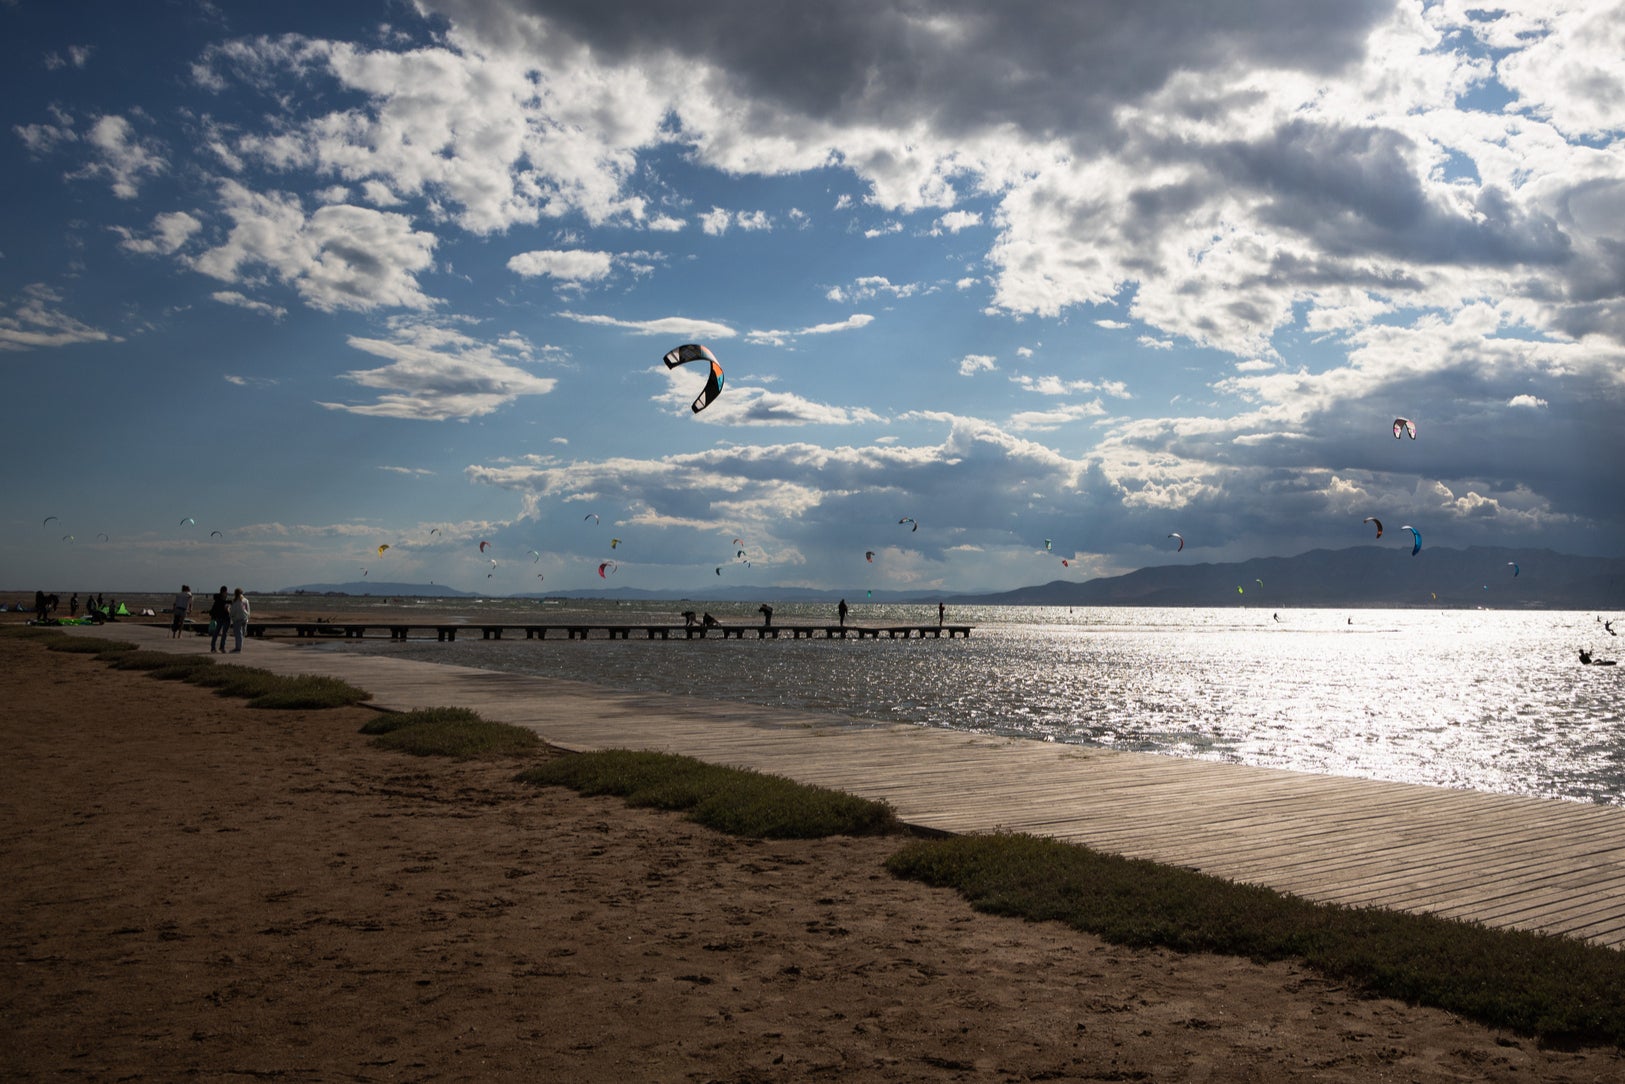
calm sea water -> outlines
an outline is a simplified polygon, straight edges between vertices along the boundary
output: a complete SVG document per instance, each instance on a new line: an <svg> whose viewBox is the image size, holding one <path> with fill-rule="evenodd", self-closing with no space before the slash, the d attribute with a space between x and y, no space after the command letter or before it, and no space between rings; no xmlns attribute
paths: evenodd
<svg viewBox="0 0 1625 1084"><path fill-rule="evenodd" d="M1614 614L1570 612L957 607L948 620L977 626L970 640L536 640L324 643L318 650L357 650L584 681L619 689L677 693L818 711L863 720L905 723L1280 768L1618 805L1625 799L1625 667L1581 666L1577 649L1587 646L1599 658L1625 658L1625 645L1600 623ZM429 600L352 600L263 600L256 613L273 618L278 607L443 616L466 621L671 620L692 604ZM935 606L854 606L852 624L935 623ZM775 623L834 623L833 606L777 605ZM760 623L754 605L700 605L728 623Z"/></svg>

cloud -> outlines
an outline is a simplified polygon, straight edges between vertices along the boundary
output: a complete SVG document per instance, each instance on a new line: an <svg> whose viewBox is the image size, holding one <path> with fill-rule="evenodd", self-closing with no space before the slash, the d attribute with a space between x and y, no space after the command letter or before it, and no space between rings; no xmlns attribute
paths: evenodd
<svg viewBox="0 0 1625 1084"><path fill-rule="evenodd" d="M341 374L345 380L382 393L371 403L319 402L325 408L363 415L425 421L465 420L493 413L522 396L551 393L557 381L538 377L517 366L509 349L481 341L457 331L426 322L409 321L398 324L390 340L353 336L346 341L354 348L386 360L388 364L376 369L354 370Z"/></svg>
<svg viewBox="0 0 1625 1084"><path fill-rule="evenodd" d="M884 276L865 276L857 279L849 286L843 287L838 285L830 288L826 293L827 299L837 302L855 302L869 300L882 295L898 298L907 298L919 292L921 288L918 284L894 284Z"/></svg>
<svg viewBox="0 0 1625 1084"><path fill-rule="evenodd" d="M146 179L167 171L167 162L155 143L138 137L129 121L119 115L104 115L96 120L83 139L96 155L96 159L69 176L75 178L99 178L108 182L114 195L121 199L132 199L138 194L141 183Z"/></svg>
<svg viewBox="0 0 1625 1084"><path fill-rule="evenodd" d="M24 289L22 298L13 300L7 308L0 311L0 351L22 351L94 342L122 342L122 338L93 327L61 311L62 295L42 284L32 284Z"/></svg>
<svg viewBox="0 0 1625 1084"><path fill-rule="evenodd" d="M812 335L820 335L864 328L873 322L874 316L860 313L851 315L844 320L809 326L798 330L752 330L745 335L746 342L753 344L784 346L801 337Z"/></svg>
<svg viewBox="0 0 1625 1084"><path fill-rule="evenodd" d="M212 300L280 320L286 317L288 311L283 307L250 298L238 291L214 291L210 296Z"/></svg>
<svg viewBox="0 0 1625 1084"><path fill-rule="evenodd" d="M958 367L958 372L963 376L970 376L982 371L993 371L996 366L996 358L990 355L972 354L961 358Z"/></svg>
<svg viewBox="0 0 1625 1084"><path fill-rule="evenodd" d="M349 205L323 205L307 216L298 197L287 193L255 193L235 180L220 181L222 208L233 224L225 242L198 255L190 265L205 275L233 284L243 283L253 269L265 268L294 289L310 307L323 311L350 310L364 311L390 307L424 309L435 303L419 287L415 276L429 268L437 240L434 234L413 229L407 216Z"/></svg>
<svg viewBox="0 0 1625 1084"><path fill-rule="evenodd" d="M712 321L683 317L666 317L640 321L629 320L602 314L586 314L564 311L557 315L584 324L622 328L638 335L657 335L689 341L733 338L738 334L729 326Z"/></svg>
<svg viewBox="0 0 1625 1084"><path fill-rule="evenodd" d="M114 232L121 236L120 247L133 253L155 255L171 255L180 249L202 228L202 222L187 212L169 212L156 215L147 236L139 237L121 227L115 227Z"/></svg>
<svg viewBox="0 0 1625 1084"><path fill-rule="evenodd" d="M514 255L507 262L508 269L524 277L546 276L562 280L574 282L602 280L608 276L614 264L614 257L610 253L580 250L535 250Z"/></svg>
<svg viewBox="0 0 1625 1084"><path fill-rule="evenodd" d="M1507 406L1517 408L1545 408L1549 406L1548 400L1528 394L1519 394L1508 400Z"/></svg>
<svg viewBox="0 0 1625 1084"><path fill-rule="evenodd" d="M934 226L934 232L944 232L956 234L965 229L982 224L983 219L981 213L966 211L952 211L938 218Z"/></svg>

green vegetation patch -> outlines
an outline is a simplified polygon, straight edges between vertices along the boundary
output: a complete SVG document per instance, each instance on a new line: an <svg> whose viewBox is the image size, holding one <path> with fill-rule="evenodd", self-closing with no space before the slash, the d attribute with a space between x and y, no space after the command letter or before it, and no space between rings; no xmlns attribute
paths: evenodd
<svg viewBox="0 0 1625 1084"><path fill-rule="evenodd" d="M59 652L100 655L131 651L136 650L136 644L130 642L94 637L78 637L58 634L59 638L50 640L45 646L50 650Z"/></svg>
<svg viewBox="0 0 1625 1084"><path fill-rule="evenodd" d="M189 680L196 669L214 666L214 659L199 655L178 655L160 651L144 650L133 650L110 655L108 660L113 669L146 671L151 676L164 680Z"/></svg>
<svg viewBox="0 0 1625 1084"><path fill-rule="evenodd" d="M1331 977L1351 981L1372 994L1445 1009L1479 1021L1547 1039L1625 1045L1625 953L1571 939L1484 927L1428 916L1326 905L1181 869L1107 855L1077 845L1021 834L966 836L909 843L887 860L887 869L895 875L958 891L978 910L1006 916L1059 921L1116 943L1231 954L1262 961L1297 958Z"/></svg>
<svg viewBox="0 0 1625 1084"><path fill-rule="evenodd" d="M422 756L446 756L460 759L520 755L536 751L543 744L533 731L509 724L485 720L471 710L460 708L429 708L380 716L364 725L360 732L374 735L373 744L381 748Z"/></svg>
<svg viewBox="0 0 1625 1084"><path fill-rule="evenodd" d="M778 776L707 764L694 758L646 751L609 750L561 757L524 771L518 779L529 784L565 786L583 794L619 796L632 805L684 812L691 819L716 831L753 838L804 839L840 835L877 834L901 830L889 806L825 788L804 785Z"/></svg>
<svg viewBox="0 0 1625 1084"><path fill-rule="evenodd" d="M260 668L228 664L193 668L185 678L192 683L215 690L218 695L245 699L249 708L289 710L334 708L353 705L371 698L370 693L339 679L318 675L282 675Z"/></svg>
<svg viewBox="0 0 1625 1084"><path fill-rule="evenodd" d="M52 628L22 624L0 626L0 637L31 640L43 640L55 638L67 639L59 630Z"/></svg>

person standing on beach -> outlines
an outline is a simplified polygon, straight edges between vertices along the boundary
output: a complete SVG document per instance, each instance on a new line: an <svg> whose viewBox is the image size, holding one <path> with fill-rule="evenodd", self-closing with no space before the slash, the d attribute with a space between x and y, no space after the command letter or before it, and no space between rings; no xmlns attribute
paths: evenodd
<svg viewBox="0 0 1625 1084"><path fill-rule="evenodd" d="M764 628L772 628L772 621L773 607L764 603L759 608L759 612L763 614L764 618Z"/></svg>
<svg viewBox="0 0 1625 1084"><path fill-rule="evenodd" d="M230 623L230 601L227 587L223 584L212 600L209 612L210 624L210 652L214 653L218 649L221 653L225 652Z"/></svg>
<svg viewBox="0 0 1625 1084"><path fill-rule="evenodd" d="M229 613L234 643L231 653L237 653L241 651L244 636L251 611L250 603L239 586L234 591Z"/></svg>
<svg viewBox="0 0 1625 1084"><path fill-rule="evenodd" d="M172 615L171 638L175 639L180 638L192 604L192 594L189 585L183 584L180 593L175 596L172 605Z"/></svg>
<svg viewBox="0 0 1625 1084"><path fill-rule="evenodd" d="M844 628L849 606L843 597L839 602L838 607L838 617L840 626Z"/></svg>
<svg viewBox="0 0 1625 1084"><path fill-rule="evenodd" d="M939 602L938 611L938 628L941 629L945 622L945 604Z"/></svg>
<svg viewBox="0 0 1625 1084"><path fill-rule="evenodd" d="M76 591L70 598L70 616L77 619L79 607L79 597Z"/></svg>

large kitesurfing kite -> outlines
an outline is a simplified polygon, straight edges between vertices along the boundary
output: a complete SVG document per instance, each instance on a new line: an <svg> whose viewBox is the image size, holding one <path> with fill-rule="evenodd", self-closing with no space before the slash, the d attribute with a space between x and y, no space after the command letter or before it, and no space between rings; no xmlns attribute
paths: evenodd
<svg viewBox="0 0 1625 1084"><path fill-rule="evenodd" d="M1419 531L1414 527L1408 524L1401 527L1402 530L1409 530L1413 536L1413 543L1412 556L1417 555L1421 548L1421 536Z"/></svg>
<svg viewBox="0 0 1625 1084"><path fill-rule="evenodd" d="M1394 420L1392 429L1394 438L1399 439L1403 433L1407 434L1412 440L1416 439L1417 431L1414 422L1406 418L1401 417Z"/></svg>
<svg viewBox="0 0 1625 1084"><path fill-rule="evenodd" d="M686 344L669 351L663 359L668 369L690 362L700 360L709 362L710 375L700 394L692 403L692 412L697 414L719 397L723 389L723 371L717 359L710 349L700 344Z"/></svg>
<svg viewBox="0 0 1625 1084"><path fill-rule="evenodd" d="M1166 537L1170 538L1177 539L1179 543L1176 553L1182 551L1185 541L1182 535L1176 532L1175 533L1171 533Z"/></svg>
<svg viewBox="0 0 1625 1084"><path fill-rule="evenodd" d="M1374 524L1376 528L1376 538L1380 539L1383 534L1383 527L1381 521L1375 516L1365 518L1362 523Z"/></svg>

